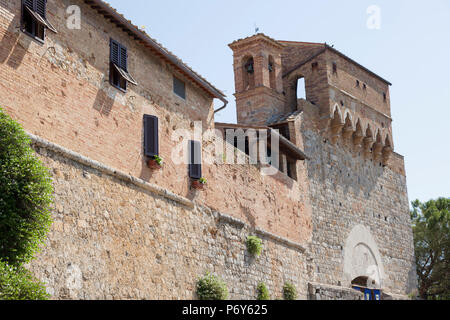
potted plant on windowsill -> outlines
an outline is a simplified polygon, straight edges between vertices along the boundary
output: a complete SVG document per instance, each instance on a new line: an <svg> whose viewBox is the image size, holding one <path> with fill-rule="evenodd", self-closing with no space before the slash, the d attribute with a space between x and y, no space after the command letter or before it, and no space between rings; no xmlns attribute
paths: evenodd
<svg viewBox="0 0 450 320"><path fill-rule="evenodd" d="M149 159L148 158L147 165L148 167L153 170L159 170L161 169L163 164L163 160L160 156L156 155Z"/></svg>
<svg viewBox="0 0 450 320"><path fill-rule="evenodd" d="M192 181L192 188L199 190L203 190L205 185L206 185L207 181L205 178L200 178L200 179Z"/></svg>

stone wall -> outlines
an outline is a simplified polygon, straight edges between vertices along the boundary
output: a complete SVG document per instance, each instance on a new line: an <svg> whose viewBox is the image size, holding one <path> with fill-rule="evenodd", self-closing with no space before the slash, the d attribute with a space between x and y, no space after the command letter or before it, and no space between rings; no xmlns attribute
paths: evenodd
<svg viewBox="0 0 450 320"><path fill-rule="evenodd" d="M54 222L46 246L30 266L33 273L47 284L47 289L54 299L195 299L195 287L197 278L209 270L219 276L227 283L230 293L230 299L256 299L256 286L262 281L266 283L274 299L282 297L282 288L286 280L295 283L301 299L307 299L307 280L313 274L304 246L257 228L253 228L239 220L197 204L187 199L89 159L33 136L35 150L46 166L51 170L54 182L55 198L53 213ZM263 239L263 253L258 259L248 255L245 243L247 236L256 234Z"/></svg>
<svg viewBox="0 0 450 320"><path fill-rule="evenodd" d="M350 288L346 288L315 283L308 283L308 299L311 300L364 300L364 296L363 293Z"/></svg>
<svg viewBox="0 0 450 320"><path fill-rule="evenodd" d="M304 109L302 129L305 150L309 157L307 164L312 209L313 239L310 247L315 267L315 282L349 288L352 280L349 275L354 269L347 272L344 267L348 264L344 261L346 246L352 230L361 225L373 236L374 243L367 249L373 264L378 264L382 289L393 294L406 295L418 286L415 269L413 239L405 178L403 158L394 153L386 167L348 149L342 139L333 144L314 127L310 125L319 115L314 105ZM350 252L356 248L347 248ZM381 258L377 260L378 252ZM350 266L351 269L359 266Z"/></svg>

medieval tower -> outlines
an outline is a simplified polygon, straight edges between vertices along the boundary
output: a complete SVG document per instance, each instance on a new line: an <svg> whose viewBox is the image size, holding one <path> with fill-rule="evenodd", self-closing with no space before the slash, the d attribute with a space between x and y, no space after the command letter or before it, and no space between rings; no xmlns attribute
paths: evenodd
<svg viewBox="0 0 450 320"><path fill-rule="evenodd" d="M230 46L234 54L234 67L236 87L236 102L238 123L248 125L266 125L292 136L292 123L299 119L301 139L296 143L304 149L306 156L307 183L309 187L313 226L310 250L314 263L314 279L317 287L310 285L312 295L320 291L321 284L358 289L373 297L374 293L391 292L400 287L407 293L417 286L414 263L414 251L409 216L405 174L403 157L394 151L389 90L390 83L327 44L284 41L277 41L262 34L233 42Z"/></svg>
<svg viewBox="0 0 450 320"><path fill-rule="evenodd" d="M159 43L102 0L0 0L0 108L21 125L28 134L35 152L51 172L54 186L53 223L45 246L30 266L32 273L45 284L53 299L196 299L196 280L209 271L224 279L232 299L255 299L257 285L264 281L274 299L281 298L284 284L289 281L296 287L301 299L405 299L417 286L403 157L395 152L389 94L390 83L326 44L282 41L259 34L229 44L233 52L238 123L215 123L214 98L228 104L224 94ZM234 148L232 140L224 139L219 133L250 130L279 137L279 154L271 144L264 156L279 164L272 175L262 174L266 166L248 161L249 146ZM225 153L211 147L217 141L245 160L240 165L207 159L226 159ZM246 241L249 236L259 236L264 246L260 257L252 257L247 250ZM67 7L78 6L82 15L79 29L67 27ZM183 148L200 155L200 161L179 162L178 152ZM154 165L154 156L164 159L163 165Z"/></svg>

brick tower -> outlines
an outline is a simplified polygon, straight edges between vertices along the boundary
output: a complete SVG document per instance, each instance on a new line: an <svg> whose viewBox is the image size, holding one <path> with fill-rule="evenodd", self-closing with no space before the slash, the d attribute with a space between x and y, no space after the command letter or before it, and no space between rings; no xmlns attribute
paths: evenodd
<svg viewBox="0 0 450 320"><path fill-rule="evenodd" d="M237 114L238 124L244 124L263 125L267 124L268 120L278 115L288 112L285 108L285 96L283 92L282 69L282 55L283 46L274 40L262 34L257 34L251 37L233 42L228 46L233 50L234 58L234 67L235 79Z"/></svg>

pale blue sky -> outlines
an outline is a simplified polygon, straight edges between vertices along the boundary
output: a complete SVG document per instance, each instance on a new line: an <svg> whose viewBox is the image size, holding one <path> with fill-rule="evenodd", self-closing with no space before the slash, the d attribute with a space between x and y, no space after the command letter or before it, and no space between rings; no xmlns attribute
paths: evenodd
<svg viewBox="0 0 450 320"><path fill-rule="evenodd" d="M227 94L230 105L215 118L218 122L235 122L234 83L231 51L227 45L233 41L253 34L255 23L264 34L279 40L326 42L342 52L391 82L391 101L395 150L406 157L406 167L410 200L419 199L423 201L442 196L450 197L450 172L449 168L450 148L449 138L450 100L450 0L417 1L413 0L368 1L364 0L319 0L315 1L297 0L244 0L175 0L159 1L137 0L109 0L110 4L139 26L145 26L148 33L199 73ZM369 16L366 11L370 5L377 5L381 10L381 30L369 30L365 24Z"/></svg>

